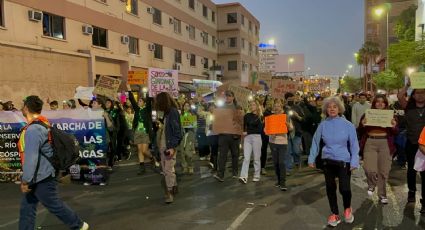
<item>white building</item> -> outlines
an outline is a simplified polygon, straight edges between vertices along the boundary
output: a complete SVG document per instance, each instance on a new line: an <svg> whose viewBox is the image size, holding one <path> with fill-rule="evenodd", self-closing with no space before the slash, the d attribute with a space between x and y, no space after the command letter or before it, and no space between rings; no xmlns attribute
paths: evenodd
<svg viewBox="0 0 425 230"><path fill-rule="evenodd" d="M422 34L424 29L425 19L425 0L418 0L418 8L416 12L416 40L418 41L422 39Z"/></svg>
<svg viewBox="0 0 425 230"><path fill-rule="evenodd" d="M274 75L276 66L275 61L275 56L279 55L278 51L275 45L262 43L260 44L259 45L259 71L262 72L271 72L273 76Z"/></svg>

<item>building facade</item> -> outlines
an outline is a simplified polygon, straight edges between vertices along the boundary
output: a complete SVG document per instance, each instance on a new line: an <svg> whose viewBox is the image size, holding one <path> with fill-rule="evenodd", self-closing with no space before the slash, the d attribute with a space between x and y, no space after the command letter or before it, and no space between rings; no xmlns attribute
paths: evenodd
<svg viewBox="0 0 425 230"><path fill-rule="evenodd" d="M53 100L68 99L72 97L77 86L92 86L100 75L119 77L125 82L128 70L145 70L150 67L179 70L179 81L189 83L194 79L211 79L212 66L227 65L220 53L227 53L220 47L219 38L220 12L223 8L209 0L50 0L37 1L17 0L0 0L0 78L2 82L0 86L0 98L19 102L25 95L34 94ZM245 53L240 52L238 64L243 62L255 65L255 57L246 57ZM238 72L230 78L243 81L242 72ZM249 12L239 5L235 8L249 17ZM239 33L245 36L242 26ZM251 33L246 39L254 39ZM225 72L222 80L226 80Z"/></svg>
<svg viewBox="0 0 425 230"><path fill-rule="evenodd" d="M270 72L273 76L275 73L276 64L275 61L275 56L279 55L276 45L267 44L263 43L259 43L259 72Z"/></svg>
<svg viewBox="0 0 425 230"><path fill-rule="evenodd" d="M416 41L420 41L424 39L423 34L424 36L425 22L425 0L418 0L418 8L416 12L416 35L415 37Z"/></svg>

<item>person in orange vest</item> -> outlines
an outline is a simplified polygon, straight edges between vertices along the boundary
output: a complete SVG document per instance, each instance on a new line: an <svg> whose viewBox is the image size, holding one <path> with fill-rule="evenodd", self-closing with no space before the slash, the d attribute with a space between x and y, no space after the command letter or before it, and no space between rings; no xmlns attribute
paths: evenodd
<svg viewBox="0 0 425 230"><path fill-rule="evenodd" d="M420 212L421 213L425 213L425 199L424 201L425 193L425 171L421 172L420 171L422 183L421 184L422 190L421 188L422 196L421 202L422 206ZM425 155L425 127L424 127L421 132L420 137L418 141L419 147L419 151L420 149L421 153Z"/></svg>

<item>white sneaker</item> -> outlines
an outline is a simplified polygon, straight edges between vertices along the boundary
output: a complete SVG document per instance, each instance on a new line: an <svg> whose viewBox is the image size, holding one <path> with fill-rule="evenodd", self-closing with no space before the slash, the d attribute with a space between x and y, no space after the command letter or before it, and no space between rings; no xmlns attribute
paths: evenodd
<svg viewBox="0 0 425 230"><path fill-rule="evenodd" d="M98 184L101 186L103 186L108 185L106 183L102 182Z"/></svg>
<svg viewBox="0 0 425 230"><path fill-rule="evenodd" d="M259 182L260 180L260 178L255 178L254 176L253 181L254 182Z"/></svg>
<svg viewBox="0 0 425 230"><path fill-rule="evenodd" d="M247 184L247 178L239 177L239 181L244 184Z"/></svg>
<svg viewBox="0 0 425 230"><path fill-rule="evenodd" d="M388 198L385 197L381 197L380 200L381 203L384 204L388 204Z"/></svg>
<svg viewBox="0 0 425 230"><path fill-rule="evenodd" d="M367 192L368 196L371 197L372 197L374 193L374 189L370 188L369 188Z"/></svg>
<svg viewBox="0 0 425 230"><path fill-rule="evenodd" d="M92 184L88 182L84 182L84 184L82 185L86 186L90 186Z"/></svg>
<svg viewBox="0 0 425 230"><path fill-rule="evenodd" d="M80 230L89 230L89 225L85 222L84 221L82 228L81 226Z"/></svg>

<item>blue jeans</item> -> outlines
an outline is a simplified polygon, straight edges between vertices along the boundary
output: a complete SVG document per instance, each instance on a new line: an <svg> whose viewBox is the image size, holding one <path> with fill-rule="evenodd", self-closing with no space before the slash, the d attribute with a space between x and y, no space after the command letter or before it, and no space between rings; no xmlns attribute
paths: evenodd
<svg viewBox="0 0 425 230"><path fill-rule="evenodd" d="M286 168L289 173L293 167L293 163L298 164L300 163L300 159L301 149L300 147L302 143L302 138L299 136L296 136L292 137L288 137L288 154L286 154L285 161Z"/></svg>
<svg viewBox="0 0 425 230"><path fill-rule="evenodd" d="M83 224L82 220L78 217L76 213L69 208L64 202L59 199L57 188L57 184L56 180L52 179L48 179L38 183L33 187L31 192L24 194L21 202L19 224L19 230L35 230L36 209L39 202L48 209L48 211L55 215L57 217L71 229L80 229Z"/></svg>

